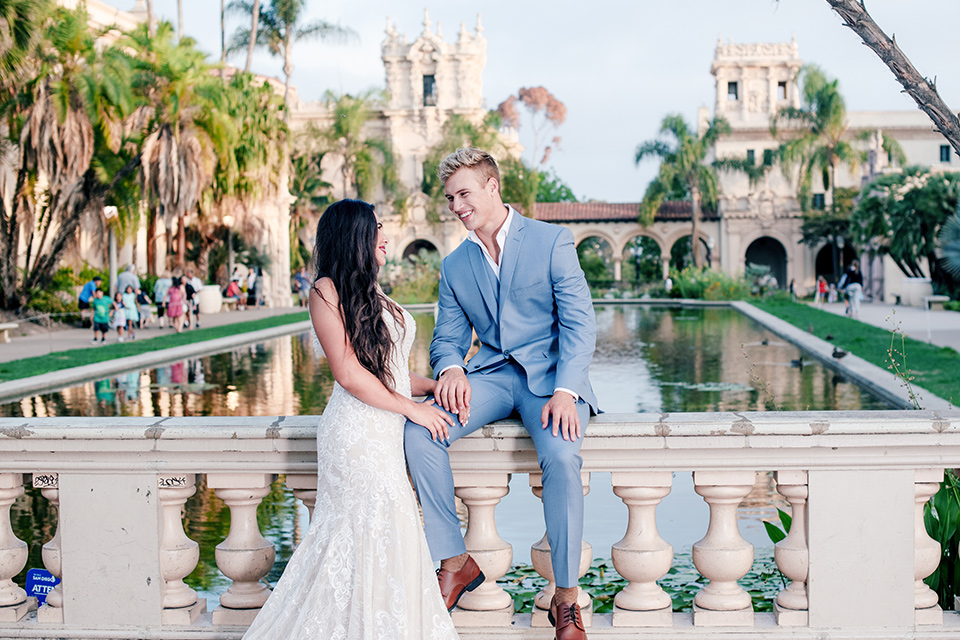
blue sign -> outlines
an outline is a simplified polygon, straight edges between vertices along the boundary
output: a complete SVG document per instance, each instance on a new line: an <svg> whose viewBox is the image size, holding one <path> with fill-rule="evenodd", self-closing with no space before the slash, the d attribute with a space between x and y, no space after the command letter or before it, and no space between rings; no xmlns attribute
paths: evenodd
<svg viewBox="0 0 960 640"><path fill-rule="evenodd" d="M47 595L56 585L60 583L60 579L56 578L48 570L35 568L29 570L26 577L26 585L25 589L28 596L36 597L38 602L38 606L42 606L45 602Z"/></svg>

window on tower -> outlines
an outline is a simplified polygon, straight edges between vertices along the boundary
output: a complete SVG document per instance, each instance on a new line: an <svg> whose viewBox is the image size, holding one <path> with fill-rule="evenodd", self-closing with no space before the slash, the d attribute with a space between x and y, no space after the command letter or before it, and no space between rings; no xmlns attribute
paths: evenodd
<svg viewBox="0 0 960 640"><path fill-rule="evenodd" d="M755 151L752 149L748 149L746 153L746 159L748 164L752 166L755 162Z"/></svg>
<svg viewBox="0 0 960 640"><path fill-rule="evenodd" d="M940 145L940 163L950 163L951 159L951 149L950 145Z"/></svg>
<svg viewBox="0 0 960 640"><path fill-rule="evenodd" d="M786 81L779 81L778 84L778 100L783 101L787 100L787 85Z"/></svg>
<svg viewBox="0 0 960 640"><path fill-rule="evenodd" d="M423 75L423 106L436 106L437 102L435 75Z"/></svg>
<svg viewBox="0 0 960 640"><path fill-rule="evenodd" d="M738 101L738 82L728 82L727 91L727 97L729 101Z"/></svg>
<svg viewBox="0 0 960 640"><path fill-rule="evenodd" d="M812 201L812 208L816 210L825 210L825 194L821 193L817 193L813 194Z"/></svg>

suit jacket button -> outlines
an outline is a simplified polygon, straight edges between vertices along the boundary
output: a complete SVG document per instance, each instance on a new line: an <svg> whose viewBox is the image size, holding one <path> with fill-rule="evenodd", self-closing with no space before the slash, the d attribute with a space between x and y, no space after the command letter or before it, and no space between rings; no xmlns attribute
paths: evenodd
<svg viewBox="0 0 960 640"><path fill-rule="evenodd" d="M504 356L509 357L510 355L510 351L508 350L506 350L503 352Z"/></svg>

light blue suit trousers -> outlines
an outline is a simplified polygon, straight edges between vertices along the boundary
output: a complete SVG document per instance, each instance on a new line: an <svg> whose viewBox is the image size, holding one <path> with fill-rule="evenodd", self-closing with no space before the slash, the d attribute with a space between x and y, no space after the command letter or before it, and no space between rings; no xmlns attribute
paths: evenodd
<svg viewBox="0 0 960 640"><path fill-rule="evenodd" d="M454 487L447 448L453 441L485 425L518 412L535 445L543 475L544 514L557 586L577 586L583 523L583 501L580 448L583 440L567 441L541 426L541 409L559 387L580 395L577 407L584 434L590 414L597 412L597 399L587 376L595 347L596 325L590 293L578 260L573 235L568 229L522 217L514 211L502 250L499 279L493 273L477 244L467 240L442 261L438 313L431 349L431 365L436 375L449 366L465 367L472 390L469 424L452 428L449 441L435 443L424 427L408 422L405 429L405 455L423 510L427 539L435 561L463 554L465 549L454 505ZM474 331L481 342L479 352L464 364Z"/></svg>

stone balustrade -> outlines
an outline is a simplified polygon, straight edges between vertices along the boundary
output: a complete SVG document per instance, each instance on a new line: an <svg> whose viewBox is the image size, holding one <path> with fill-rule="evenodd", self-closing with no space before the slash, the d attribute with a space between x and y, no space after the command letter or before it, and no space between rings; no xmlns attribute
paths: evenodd
<svg viewBox="0 0 960 640"><path fill-rule="evenodd" d="M616 595L613 613L593 613L589 592L581 595L591 638L701 638L714 633L727 638L960 638L960 613L945 612L923 580L936 570L941 548L923 529L923 506L937 490L944 469L960 467L960 412L884 412L811 413L605 414L592 420L582 451L584 492L589 492L592 472L607 472L628 516L624 536L609 549L593 549L584 541L583 570L594 556L609 557L629 584ZM281 417L0 419L0 638L239 638L270 592L263 579L273 565L275 552L258 527L255 509L279 474L310 511L315 500L315 417ZM512 565L514 541L502 539L498 531L494 508L510 490L542 492L535 451L519 424L504 420L459 441L450 451L457 493L468 511L467 545L489 579L465 598L453 615L464 640L553 637L544 613L516 614L511 599L496 582ZM754 549L738 530L737 507L753 486L757 472L771 472L794 517L789 535L775 546L775 560L789 583L775 598L774 613L755 613L749 596L737 582L754 564ZM670 599L657 583L671 568L674 547L658 533L655 507L669 494L675 472L692 472L695 490L710 508L705 536L693 546L693 563L707 582L695 597L693 613L673 613ZM199 546L184 533L181 507L195 491L199 474L230 509L230 534L216 546L216 565L232 582L217 603L204 601L184 581L198 563ZM15 536L10 521L11 506L23 495L25 483L32 483L58 513L58 526L43 547L43 563L62 581L39 610L14 579L26 565L26 545ZM536 569L549 583L535 601L545 606L552 588L548 545L543 538L530 551Z"/></svg>

